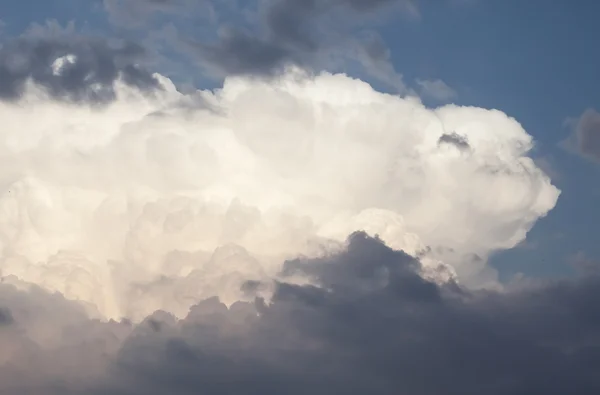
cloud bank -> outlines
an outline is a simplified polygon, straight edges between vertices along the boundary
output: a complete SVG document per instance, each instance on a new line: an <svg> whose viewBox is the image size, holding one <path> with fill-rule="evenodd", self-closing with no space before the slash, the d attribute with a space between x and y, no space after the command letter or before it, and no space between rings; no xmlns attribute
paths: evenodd
<svg viewBox="0 0 600 395"><path fill-rule="evenodd" d="M342 250L327 257L287 261L271 301L237 302L229 308L214 298L196 304L182 321L165 312L157 312L139 324L89 320L79 306L35 288L26 293L8 285L0 285L0 299L11 306L12 320L0 325L0 357L5 361L0 370L0 392L4 394L176 394L283 393L296 394L363 393L384 394L562 394L574 391L582 395L598 393L600 311L596 302L600 281L597 276L516 288L506 292L470 291L453 282L438 284L422 278L418 259L388 248L380 241L359 233L352 235ZM299 275L312 278L313 285L300 285L287 279Z"/></svg>
<svg viewBox="0 0 600 395"><path fill-rule="evenodd" d="M486 265L486 257L495 250L509 248L520 242L536 220L555 206L559 192L527 155L534 143L518 122L499 111L451 105L429 110L417 100L379 93L363 82L340 74L310 74L292 68L280 77L268 81L247 77L229 77L221 89L182 94L164 76L152 76L161 85L150 96L120 78L113 82L114 100L101 106L53 100L53 89L30 76L20 100L0 103L3 127L0 131L0 269L3 281L18 285L33 284L81 302L92 315L140 320L160 308L181 317L199 300L216 295L229 304L245 298L239 287L247 280L260 281L276 277L284 260L302 256L314 257L340 250L347 235L359 229L378 236L390 246L420 257L428 274L441 281L457 276L461 284L474 288L498 286L495 271Z"/></svg>

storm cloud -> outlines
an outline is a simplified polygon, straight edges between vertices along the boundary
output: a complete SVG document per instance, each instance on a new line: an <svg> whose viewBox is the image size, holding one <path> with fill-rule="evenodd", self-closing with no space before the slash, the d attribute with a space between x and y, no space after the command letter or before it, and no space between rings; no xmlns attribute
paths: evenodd
<svg viewBox="0 0 600 395"><path fill-rule="evenodd" d="M518 121L499 110L453 105L430 108L415 96L393 64L387 43L373 28L387 22L390 15L419 19L419 2L406 0L104 0L99 2L110 18L101 26L119 38L90 35L51 22L15 37L3 36L0 51L0 390L0 395L177 395L198 394L551 395L600 393L600 278L595 261L582 253L572 258L579 276L558 280L518 279L506 285L488 260L494 253L520 245L536 222L555 207L560 192L531 156L535 142ZM196 63L182 66L188 74L221 77L224 83L213 89L182 89L179 77L157 66L163 57L179 63L183 53ZM599 115L591 109L579 119L576 135L580 152L598 158L594 141ZM423 96L447 102L457 93L442 81L415 79ZM386 84L385 93L349 74Z"/></svg>
<svg viewBox="0 0 600 395"><path fill-rule="evenodd" d="M57 337L54 347L36 348L30 345L29 352L38 363L37 379L30 381L31 368L12 360L13 374L0 380L2 393L37 393L34 387L43 385L39 378L46 376L65 394L78 393L131 394L259 393L326 394L331 393L372 394L562 394L575 391L579 394L595 394L600 388L597 372L600 367L600 309L595 301L598 297L600 279L595 276L528 286L502 293L469 291L452 282L441 285L426 280L419 273L419 260L402 252L390 249L381 242L362 233L354 233L341 253L317 259L297 259L286 263L272 299L268 303L258 297L254 303L239 302L227 308L215 298L196 304L184 319L178 320L164 312L157 312L136 326L123 322L85 321L63 312L54 321L69 337ZM13 326L22 325L22 332L0 330L3 341L20 335L22 344L33 341L27 334L36 328L17 317ZM86 354L76 376L49 366L69 366ZM3 284L1 289L27 300L28 294ZM309 284L298 284L285 278L299 275L311 280ZM98 358L103 364L85 364L90 355Z"/></svg>

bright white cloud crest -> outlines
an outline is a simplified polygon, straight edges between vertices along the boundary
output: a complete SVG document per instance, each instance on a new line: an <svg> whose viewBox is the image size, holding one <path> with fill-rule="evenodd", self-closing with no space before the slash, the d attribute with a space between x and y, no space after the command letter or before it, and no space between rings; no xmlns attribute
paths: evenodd
<svg viewBox="0 0 600 395"><path fill-rule="evenodd" d="M521 241L534 222L555 206L559 192L527 155L533 140L516 121L498 111L456 106L427 109L418 100L377 93L366 83L344 76L325 73L314 76L292 71L272 82L229 77L221 90L181 95L167 79L160 77L165 90L151 100L124 86L117 87L118 100L102 109L53 102L34 86L17 104L0 103L0 225L1 271L4 281L35 283L90 305L105 316L140 319L160 307L183 316L191 304L218 293L227 303L241 297L239 287L243 280L274 277L286 257L319 254L357 229L379 234L390 246L415 254L432 247L424 261L428 266L440 259L454 267L461 281L474 287L494 283L495 273L482 262L464 258L475 253L484 259L492 250L509 248ZM462 146L439 138L453 134L464 139Z"/></svg>

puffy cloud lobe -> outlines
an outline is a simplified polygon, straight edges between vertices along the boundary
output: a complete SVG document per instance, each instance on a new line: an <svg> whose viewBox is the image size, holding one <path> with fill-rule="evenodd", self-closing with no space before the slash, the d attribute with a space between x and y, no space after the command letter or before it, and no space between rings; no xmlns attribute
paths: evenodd
<svg viewBox="0 0 600 395"><path fill-rule="evenodd" d="M179 320L164 312L156 312L134 327L127 323L80 321L75 305L46 324L60 327L71 334L50 346L28 349L38 363L35 373L24 361L13 359L13 375L3 377L0 388L31 393L53 393L34 389L53 383L60 383L62 393L144 394L241 393L319 393L430 394L481 393L492 394L562 394L574 389L581 394L596 394L600 387L596 372L600 366L599 342L600 312L596 303L599 278L594 276L530 286L505 292L471 291L451 282L442 285L425 280L419 273L420 261L402 252L390 249L379 240L358 233L351 236L344 250L326 257L290 261L285 264L282 277L269 304L259 298L255 303L239 302L228 308L213 298L194 305L185 319ZM36 295L1 286L3 296L12 295L11 305L20 304L25 310L37 305ZM107 363L87 366L83 358L77 376L69 376L71 371L56 369L50 373L51 366L69 367L73 360L91 355ZM301 285L285 279L298 274L312 278L312 284ZM47 296L40 301L59 306L69 302ZM16 317L15 322L27 331L32 328ZM4 340L18 335L0 330ZM39 378L29 382L29 375Z"/></svg>
<svg viewBox="0 0 600 395"><path fill-rule="evenodd" d="M177 92L167 79L157 76L162 88L150 97L125 84L115 83L116 100L101 108L51 101L32 88L17 105L1 104L0 175L2 190L0 201L0 270L3 277L13 276L83 303L88 311L115 318L124 316L137 321L160 308L181 317L196 301L218 294L228 305L245 297L239 286L246 280L262 281L277 275L282 261L299 255L318 256L338 250L348 234L359 229L380 237L391 246L421 257L428 276L443 281L458 276L460 283L475 287L498 285L495 272L484 263L490 252L519 244L535 221L553 207L559 194L546 175L526 156L533 142L517 122L499 111L450 106L429 110L417 100L378 93L365 83L342 75L322 74L313 76L294 69L270 83L249 78L229 78L222 89L185 95ZM469 141L470 151L454 144L440 144L451 131Z"/></svg>
<svg viewBox="0 0 600 395"><path fill-rule="evenodd" d="M103 38L79 36L68 29L63 31L53 23L46 27L38 26L23 36L4 40L0 47L0 99L13 101L19 99L27 89L27 84L32 82L35 86L42 87L53 98L70 101L105 102L115 99L114 85L117 80L142 90L153 90L159 87L156 79L140 65L144 55L144 49L139 45L129 42L118 42L112 43Z"/></svg>

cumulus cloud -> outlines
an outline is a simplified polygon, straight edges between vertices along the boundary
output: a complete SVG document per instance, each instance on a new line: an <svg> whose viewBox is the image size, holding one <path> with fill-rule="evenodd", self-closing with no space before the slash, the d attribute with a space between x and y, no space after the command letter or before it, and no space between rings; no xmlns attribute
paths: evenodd
<svg viewBox="0 0 600 395"><path fill-rule="evenodd" d="M56 99L75 101L107 102L115 98L114 84L117 80L142 90L152 90L158 88L158 84L151 74L140 66L145 52L142 47L134 43L120 40L112 42L104 38L80 35L76 34L72 24L64 28L53 22L46 25L33 25L29 31L17 38L6 38L0 44L0 100L17 100L25 93L28 84L44 88L45 93Z"/></svg>
<svg viewBox="0 0 600 395"><path fill-rule="evenodd" d="M89 314L138 321L159 308L181 317L197 301L217 294L227 304L246 298L239 285L248 280L260 281L277 276L283 260L301 256L318 256L337 251L349 233L359 229L380 237L392 247L420 256L427 276L442 281L456 277L469 287L497 287L496 272L485 264L489 253L517 245L537 220L555 206L559 192L527 155L533 140L515 120L500 112L478 108L451 106L429 109L417 100L379 93L363 82L340 74L311 74L293 69L271 82L242 77L229 77L221 89L182 94L166 78L155 75L161 86L152 97L125 83L115 81L115 100L102 107L53 100L44 94L46 85L31 85L17 102L0 103L3 127L0 131L0 273L5 278L13 277L80 302Z"/></svg>
<svg viewBox="0 0 600 395"><path fill-rule="evenodd" d="M381 241L356 232L338 253L315 259L302 258L286 262L271 301L238 302L228 308L215 297L196 304L182 320L159 310L138 324L86 320L76 305L57 297L20 291L14 286L0 285L1 296L22 311L8 328L0 328L0 340L13 348L0 347L0 355L15 350L20 357L2 365L0 387L1 393L62 394L121 394L268 393L429 394L482 393L491 394L562 394L572 391L582 394L598 393L600 311L596 302L600 279L594 276L529 286L507 292L470 291L453 282L438 284L420 276L420 262L412 256L386 247ZM30 321L45 307L57 312L55 320ZM311 278L311 284L300 284L287 278L300 275Z"/></svg>
<svg viewBox="0 0 600 395"><path fill-rule="evenodd" d="M243 9L246 27L228 28L217 11L236 2L104 0L113 22L137 27L161 13L186 16L193 9L223 28L215 39L179 35L173 43L194 51L202 65L228 76L219 89L181 93L167 77L146 71L146 49L130 42L85 36L53 23L33 27L23 36L3 41L0 50L0 292L0 394L33 394L352 393L489 393L597 393L598 308L592 303L599 283L595 273L581 280L501 286L486 259L495 251L519 245L533 224L555 206L559 193L545 173L528 156L534 142L518 122L500 111L450 105L429 109L417 98L385 94L348 75L313 71L323 67L344 68L347 60L358 62L372 76L401 92L409 91L391 63L389 51L381 37L367 29L388 11L401 9L417 16L418 10L411 1L390 0L262 1Z"/></svg>

